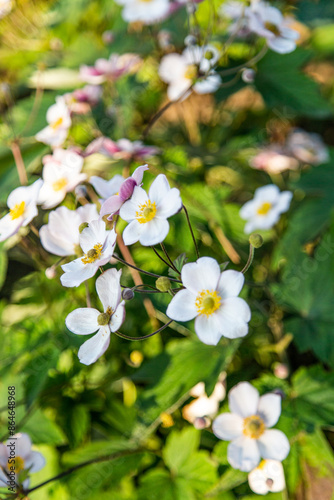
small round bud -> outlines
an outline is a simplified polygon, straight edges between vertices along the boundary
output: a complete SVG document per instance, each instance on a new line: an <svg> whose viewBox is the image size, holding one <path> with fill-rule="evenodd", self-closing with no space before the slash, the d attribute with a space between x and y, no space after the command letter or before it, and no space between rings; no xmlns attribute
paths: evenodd
<svg viewBox="0 0 334 500"><path fill-rule="evenodd" d="M261 235L254 233L250 235L249 239L249 243L255 248L260 248L263 244L263 239Z"/></svg>
<svg viewBox="0 0 334 500"><path fill-rule="evenodd" d="M48 279L54 279L56 276L56 271L54 267L52 266L50 267L45 270L45 274Z"/></svg>
<svg viewBox="0 0 334 500"><path fill-rule="evenodd" d="M132 300L134 298L134 294L133 290L129 288L124 288L122 292L122 296L123 300Z"/></svg>
<svg viewBox="0 0 334 500"><path fill-rule="evenodd" d="M97 319L98 323L100 326L104 326L108 324L110 320L110 315L107 313L102 313L98 315Z"/></svg>
<svg viewBox="0 0 334 500"><path fill-rule="evenodd" d="M89 226L90 225L86 222L84 222L80 224L79 229L79 233L81 234L83 230Z"/></svg>
<svg viewBox="0 0 334 500"><path fill-rule="evenodd" d="M289 375L289 369L287 365L282 363L276 363L274 367L274 372L275 376L281 379L287 379Z"/></svg>
<svg viewBox="0 0 334 500"><path fill-rule="evenodd" d="M253 69L248 68L244 70L243 69L241 76L242 80L246 83L253 83L255 79L256 73Z"/></svg>
<svg viewBox="0 0 334 500"><path fill-rule="evenodd" d="M155 284L157 289L162 292L166 292L170 290L171 288L171 284L170 280L166 277L159 277L156 281L156 283Z"/></svg>
<svg viewBox="0 0 334 500"><path fill-rule="evenodd" d="M197 44L197 42L196 38L192 35L188 35L184 40L185 47L186 46L192 46Z"/></svg>

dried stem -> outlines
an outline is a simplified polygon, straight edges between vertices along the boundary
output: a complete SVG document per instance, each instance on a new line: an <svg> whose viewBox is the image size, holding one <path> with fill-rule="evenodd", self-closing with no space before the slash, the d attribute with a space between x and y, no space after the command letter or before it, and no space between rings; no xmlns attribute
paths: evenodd
<svg viewBox="0 0 334 500"><path fill-rule="evenodd" d="M21 185L26 185L28 184L28 180L26 171L25 167L20 148L17 142L13 141L11 144L11 149L15 162L20 182Z"/></svg>

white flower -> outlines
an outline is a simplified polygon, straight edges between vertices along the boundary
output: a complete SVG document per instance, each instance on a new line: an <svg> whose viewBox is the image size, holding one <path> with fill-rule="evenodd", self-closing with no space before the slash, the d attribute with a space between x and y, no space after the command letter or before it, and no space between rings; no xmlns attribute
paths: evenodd
<svg viewBox="0 0 334 500"><path fill-rule="evenodd" d="M221 83L220 77L212 68L219 58L219 54L216 48L210 45L204 46L191 46L186 48L182 54L173 53L165 55L161 61L159 69L159 75L162 80L168 84L167 94L170 100L177 100L182 96L187 97L187 91L192 85L195 92L202 94L215 92L219 87Z"/></svg>
<svg viewBox="0 0 334 500"><path fill-rule="evenodd" d="M39 232L42 245L49 252L55 255L62 256L68 256L77 253L80 235L79 230L79 226L85 222L89 223L94 220L97 220L99 216L95 204L87 204L75 210L70 210L66 207L62 206L53 211L50 212L49 217L48 224L41 227Z"/></svg>
<svg viewBox="0 0 334 500"><path fill-rule="evenodd" d="M209 426L213 417L218 413L219 406L219 402L225 399L226 391L222 381L218 381L210 397L208 397L205 391L205 385L203 381L199 383L190 391L189 395L196 398L189 404L183 407L182 412L183 418L190 422L197 428L204 428ZM223 378L225 378L225 374L223 374Z"/></svg>
<svg viewBox="0 0 334 500"><path fill-rule="evenodd" d="M123 19L128 22L135 22L139 21L145 24L151 24L160 21L168 15L169 11L170 5L168 0L116 0L117 4L124 6L122 13Z"/></svg>
<svg viewBox="0 0 334 500"><path fill-rule="evenodd" d="M167 219L178 212L182 207L182 201L180 197L180 191L176 188L170 188L166 175L160 174L156 178L151 185L148 195L141 187L135 186L133 192L131 199L123 204L120 210L120 216L129 223L123 232L123 239L125 244L129 245L138 241L144 246L151 246L162 242L166 237L169 231L169 224Z"/></svg>
<svg viewBox="0 0 334 500"><path fill-rule="evenodd" d="M279 492L285 490L285 480L283 467L280 461L274 460L269 460L262 460L258 466L249 473L248 478L249 485L252 491L258 494L265 495L270 492Z"/></svg>
<svg viewBox="0 0 334 500"><path fill-rule="evenodd" d="M27 473L32 473L37 472L45 466L45 460L41 453L31 450L32 444L28 435L24 433L19 433L7 440L6 444L0 443L0 487L9 487L8 481L13 480L14 484L10 486L16 491L15 483L21 485L25 488L29 488L30 479L25 477ZM10 475L10 480L7 476L3 471Z"/></svg>
<svg viewBox="0 0 334 500"><path fill-rule="evenodd" d="M69 287L78 286L83 282L95 275L99 267L105 265L111 259L116 243L116 233L114 229L110 231L106 231L104 221L100 219L91 222L80 234L79 243L85 255L71 262L61 266L65 273L60 278L63 286Z"/></svg>
<svg viewBox="0 0 334 500"><path fill-rule="evenodd" d="M88 182L93 186L95 190L102 199L100 202L103 203L103 201L114 195L116 195L119 191L121 186L125 179L122 175L117 174L111 179L107 181L97 176L92 176Z"/></svg>
<svg viewBox="0 0 334 500"><path fill-rule="evenodd" d="M245 301L238 297L244 282L244 277L242 273L232 270L228 270L221 273L219 265L212 257L202 257L194 263L185 264L182 269L181 274L182 283L185 289L181 290L174 296L167 309L167 316L177 321L188 321L195 318L195 331L200 340L206 344L216 345L222 336L232 338L244 337L248 332L248 325L251 315L249 307Z"/></svg>
<svg viewBox="0 0 334 500"><path fill-rule="evenodd" d="M93 363L104 354L108 347L110 342L110 332L114 332L118 330L122 324L125 318L125 302L121 300L121 288L120 284L121 270L109 269L97 278L96 283L96 287L97 293L103 306L103 313L93 308L80 308L73 311L68 315L65 321L67 328L74 333L80 335L88 335L98 331L95 335L84 343L79 349L78 356L81 363L88 365Z"/></svg>
<svg viewBox="0 0 334 500"><path fill-rule="evenodd" d="M71 121L70 112L63 96L56 96L56 103L49 108L47 112L46 118L49 125L36 134L36 140L55 147L61 146L67 138L68 132L71 125Z"/></svg>
<svg viewBox="0 0 334 500"><path fill-rule="evenodd" d="M286 212L289 208L293 193L289 191L280 192L276 185L268 185L257 189L255 192L253 200L249 201L241 208L240 213L241 218L248 221L244 228L245 233L250 233L257 229L264 230L269 229L277 223L282 213Z"/></svg>
<svg viewBox="0 0 334 500"><path fill-rule="evenodd" d="M7 204L10 210L8 214L3 217L0 221L0 241L3 241L18 232L19 228L22 226L27 226L32 219L37 215L38 211L37 206L36 206L39 193L43 182L40 178L31 185L19 187L12 191L7 200Z"/></svg>
<svg viewBox="0 0 334 500"><path fill-rule="evenodd" d="M286 146L287 150L299 160L305 163L316 165L327 163L329 160L329 152L320 135L313 133L309 133L300 129L295 129L288 135Z"/></svg>
<svg viewBox="0 0 334 500"><path fill-rule="evenodd" d="M269 393L260 397L258 392L249 382L241 382L231 389L228 396L229 406L232 413L222 413L214 420L212 428L215 435L222 440L231 441L228 447L227 456L228 461L233 468L248 472L258 465L261 457L267 459L272 459L280 461L284 460L288 455L290 448L289 442L285 434L279 430L270 428L276 424L281 414L281 398L278 394Z"/></svg>
<svg viewBox="0 0 334 500"><path fill-rule="evenodd" d="M267 44L272 50L281 54L289 53L295 50L296 46L296 41L300 36L298 32L290 28L291 20L284 18L281 12L276 8L265 2L259 2L246 9L246 13L248 16L248 26L251 31L266 39Z"/></svg>
<svg viewBox="0 0 334 500"><path fill-rule="evenodd" d="M13 0L0 0L0 19L9 14L13 7Z"/></svg>
<svg viewBox="0 0 334 500"><path fill-rule="evenodd" d="M40 203L44 209L52 208L58 205L65 197L67 193L72 191L79 183L86 179L86 174L81 173L84 160L79 154L69 150L56 149L52 157L48 157L48 159L44 166L42 175L44 182L43 186L40 191L38 203Z"/></svg>

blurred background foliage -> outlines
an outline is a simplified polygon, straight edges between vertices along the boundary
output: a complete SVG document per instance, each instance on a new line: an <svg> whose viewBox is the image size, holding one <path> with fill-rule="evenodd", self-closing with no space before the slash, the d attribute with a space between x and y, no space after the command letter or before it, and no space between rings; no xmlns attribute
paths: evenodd
<svg viewBox="0 0 334 500"><path fill-rule="evenodd" d="M33 486L85 460L125 451L125 456L87 466L30 494L32 499L195 500L254 500L245 473L233 470L226 460L226 443L218 441L209 429L198 431L182 418L182 406L190 401L189 390L203 380L210 395L221 371L227 371L227 389L242 380L250 380L262 393L279 388L284 395L282 416L278 426L291 438L291 452L285 463L289 499L333 500L334 352L334 222L333 218L334 152L334 5L326 0L298 0L277 5L296 16L302 41L295 52L283 56L269 51L258 64L254 84L246 85L241 79L210 96L192 95L187 101L173 105L149 131L146 141L161 148L162 154L151 160L145 186L161 171L167 175L173 185L179 187L196 231L201 254L212 256L222 263L229 261L231 267L240 271L248 257L248 240L238 211L259 186L272 183L295 192L290 211L273 230L262 232L265 242L246 277L245 297L253 310L249 336L241 341L222 341L216 348L199 343L191 325L175 325L145 342L129 342L113 336L107 353L89 368L80 364L76 352L83 341L65 329L64 319L70 311L85 304L85 289L63 289L59 282L60 270L53 281L46 278L44 269L58 261L43 250L31 231L0 245L0 297L1 331L0 342L1 440L7 437L7 386L16 385L18 430L27 432L47 460L47 466L31 477ZM10 146L15 141L19 144L29 176L34 178L42 172L41 158L50 148L35 141L33 135L45 126L45 113L56 97L79 86L78 68L110 53L138 52L145 60L139 72L105 88L104 101L88 116L75 115L68 144L85 147L96 135L96 129L115 140L122 137L139 140L150 119L166 100L165 87L156 73L163 52L156 40L160 29L169 30L173 49L182 50L188 21L184 8L158 27L129 26L120 18L120 8L110 0L78 0L64 1L17 0L14 10L0 21L0 138L0 202L5 212L6 198L19 182ZM292 126L319 133L332 150L329 164L273 175L250 168L249 159L263 144L280 141ZM162 324L167 300L165 296L151 295L156 317L148 315L139 297L127 304L126 334L143 336ZM173 259L185 251L190 262L196 258L185 219L181 214L173 218L166 245ZM130 166L96 155L87 159L84 170L108 178ZM223 59L221 69L242 64L257 52L239 39L232 44ZM142 268L163 273L167 271L148 249L135 246L130 249L135 262ZM222 0L204 1L198 8L197 17L204 33L210 28L211 8L218 8ZM47 214L42 212L35 221L37 228L47 221ZM124 269L122 283L132 285L131 273ZM270 500L286 500L286 493L268 494ZM225 42L218 28L211 38L221 44ZM104 33L110 29L115 36L111 44L106 43ZM74 209L76 199L68 195L65 204ZM283 365L288 369L283 380L277 368ZM94 300L94 280L89 285Z"/></svg>

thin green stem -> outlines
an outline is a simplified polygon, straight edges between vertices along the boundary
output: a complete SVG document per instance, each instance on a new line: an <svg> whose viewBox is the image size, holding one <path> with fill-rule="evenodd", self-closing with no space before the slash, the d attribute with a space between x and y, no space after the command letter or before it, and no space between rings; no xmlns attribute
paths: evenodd
<svg viewBox="0 0 334 500"><path fill-rule="evenodd" d="M134 337L128 336L118 331L114 332L115 334L124 339L133 341L140 340L144 340L155 335L163 330L169 326L173 321L174 320L170 320L164 325L160 328L152 333L147 335L138 337Z"/></svg>
<svg viewBox="0 0 334 500"><path fill-rule="evenodd" d="M137 270L138 272L143 273L152 277L158 278L163 277L163 276L153 273L143 270L125 261L115 254L112 256L118 261L132 268ZM181 283L181 281L170 277L167 279L169 279L176 282Z"/></svg>
<svg viewBox="0 0 334 500"><path fill-rule="evenodd" d="M162 243L161 242L161 247L165 255L170 263L170 265L174 271L180 275L181 274L179 270L176 267L170 257L164 244Z"/></svg>
<svg viewBox="0 0 334 500"><path fill-rule="evenodd" d="M250 267L253 261L254 255L254 247L250 244L249 252L249 256L247 261L244 267L241 272L244 274L245 274Z"/></svg>
<svg viewBox="0 0 334 500"><path fill-rule="evenodd" d="M200 256L198 248L195 237L193 231L190 221L187 209L186 208L184 204L182 207L184 210L186 217L187 221L191 234L193 242L195 247L197 258L197 260Z"/></svg>
<svg viewBox="0 0 334 500"><path fill-rule="evenodd" d="M171 267L169 263L163 258L153 246L151 246L151 248L160 260L166 264L168 266L166 267Z"/></svg>

